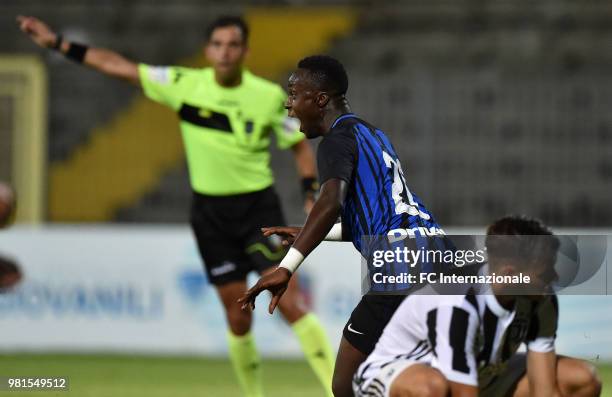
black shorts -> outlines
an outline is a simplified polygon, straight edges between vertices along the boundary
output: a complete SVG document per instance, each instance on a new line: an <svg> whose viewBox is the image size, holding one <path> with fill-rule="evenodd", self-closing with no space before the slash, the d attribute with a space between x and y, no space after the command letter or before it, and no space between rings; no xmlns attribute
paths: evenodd
<svg viewBox="0 0 612 397"><path fill-rule="evenodd" d="M277 236L263 237L260 228L266 226L286 225L279 199L272 186L261 191L231 196L210 196L194 193L191 211L190 221L209 280L216 286L233 281L245 280L248 273L253 270L260 273L266 269L279 263L287 251Z"/></svg>
<svg viewBox="0 0 612 397"><path fill-rule="evenodd" d="M398 307L406 296L404 295L364 295L353 311L343 330L343 336L350 344L365 355L369 355L373 350L384 329Z"/></svg>

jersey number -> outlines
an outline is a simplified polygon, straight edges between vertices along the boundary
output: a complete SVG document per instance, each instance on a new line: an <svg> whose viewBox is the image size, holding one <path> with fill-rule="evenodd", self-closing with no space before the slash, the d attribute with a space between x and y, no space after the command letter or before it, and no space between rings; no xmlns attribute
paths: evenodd
<svg viewBox="0 0 612 397"><path fill-rule="evenodd" d="M405 213L415 216L419 216L425 220L429 220L430 216L426 213L420 211L418 205L414 200L412 195L404 181L405 179L399 161L394 160L389 154L383 151L383 157L387 168L392 168L394 177L392 187L392 196L395 203L395 213L398 215ZM403 202L402 191L405 191L408 203Z"/></svg>

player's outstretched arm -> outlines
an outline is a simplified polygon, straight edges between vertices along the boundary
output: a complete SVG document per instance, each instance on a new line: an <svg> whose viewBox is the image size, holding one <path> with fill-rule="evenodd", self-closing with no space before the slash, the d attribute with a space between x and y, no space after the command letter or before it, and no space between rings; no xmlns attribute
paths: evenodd
<svg viewBox="0 0 612 397"><path fill-rule="evenodd" d="M30 37L34 43L43 48L54 49L60 52L70 59L84 64L107 75L125 80L137 85L140 84L137 64L127 59L116 52L106 49L90 47L70 42L64 39L52 30L42 21L34 17L28 16L18 16L17 19L20 29Z"/></svg>
<svg viewBox="0 0 612 397"><path fill-rule="evenodd" d="M320 195L307 219L306 223L299 233L292 247L276 270L260 278L254 286L245 293L238 301L244 309L250 308L254 309L257 295L266 289L272 293L272 298L268 310L272 314L284 292L293 273L305 257L325 239L336 220L338 216L348 189L348 185L344 180L333 178L323 184Z"/></svg>

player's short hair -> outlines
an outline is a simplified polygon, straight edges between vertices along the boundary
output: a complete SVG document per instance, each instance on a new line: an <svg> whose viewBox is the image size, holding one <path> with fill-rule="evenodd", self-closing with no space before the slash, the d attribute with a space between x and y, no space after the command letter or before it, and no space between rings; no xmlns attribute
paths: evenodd
<svg viewBox="0 0 612 397"><path fill-rule="evenodd" d="M249 28L247 24L243 18L239 16L224 15L217 18L211 23L210 23L206 29L205 35L207 43L211 39L213 32L218 28L226 27L230 26L234 26L238 27L241 31L243 44L247 44L249 35Z"/></svg>
<svg viewBox="0 0 612 397"><path fill-rule="evenodd" d="M344 67L338 60L332 57L324 55L315 55L301 59L298 64L298 68L308 70L313 80L321 89L326 90L335 95L345 95L348 89L348 77Z"/></svg>
<svg viewBox="0 0 612 397"><path fill-rule="evenodd" d="M528 264L534 259L549 258L555 255L559 247L560 243L549 228L543 223L537 219L516 215L511 215L499 219L488 227L485 243L489 257L502 258L513 260L517 263Z"/></svg>

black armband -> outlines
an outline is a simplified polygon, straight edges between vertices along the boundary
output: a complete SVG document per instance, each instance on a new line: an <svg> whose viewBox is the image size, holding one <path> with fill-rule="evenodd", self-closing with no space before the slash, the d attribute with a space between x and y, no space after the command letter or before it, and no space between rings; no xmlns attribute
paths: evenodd
<svg viewBox="0 0 612 397"><path fill-rule="evenodd" d="M67 58L78 63L83 63L88 47L84 45L77 43L70 43L69 48L65 56Z"/></svg>
<svg viewBox="0 0 612 397"><path fill-rule="evenodd" d="M307 178L302 178L302 191L303 195L306 195L310 193L315 194L318 192L319 188L319 184L316 178L312 177L305 177Z"/></svg>

